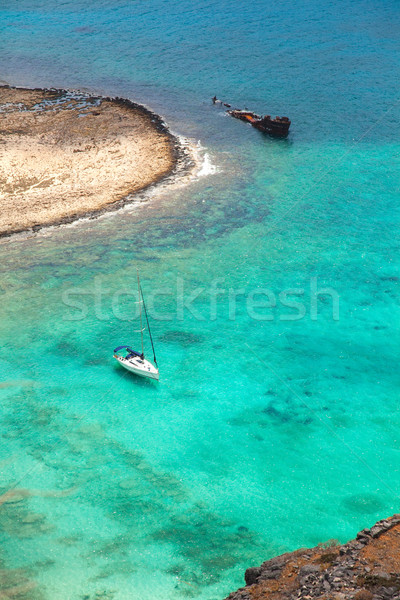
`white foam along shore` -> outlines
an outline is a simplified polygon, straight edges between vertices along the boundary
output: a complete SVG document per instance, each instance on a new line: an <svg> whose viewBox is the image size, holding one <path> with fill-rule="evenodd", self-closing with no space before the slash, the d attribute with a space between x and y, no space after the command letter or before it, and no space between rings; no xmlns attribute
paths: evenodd
<svg viewBox="0 0 400 600"><path fill-rule="evenodd" d="M0 237L33 234L40 230L79 222L135 205L135 200L149 198L166 185L183 185L194 178L210 175L216 171L207 153L200 145L171 133L163 120L148 109L129 100L118 98L107 98L74 91L15 88L5 86L0 89L0 110L8 121L9 132L7 150L13 147L14 170L12 174L4 171L4 160L0 181L3 193L0 202L3 213L3 222L0 228ZM117 188L111 188L104 179L100 182L101 190L94 190L88 185L89 191L85 194L85 178L80 178L79 165L91 169L91 181L97 179L98 171L110 173ZM37 165L48 165L49 154L58 153L60 173L34 172ZM135 181L128 158L133 155L136 169L141 171L140 181ZM107 145L107 158L110 162L108 170L100 156L102 143ZM95 132L82 136L83 122L86 126L93 119ZM116 162L120 172L129 173L129 181L123 181L115 175ZM107 115L107 129L101 128L102 109ZM40 148L33 144L36 154L32 151L32 142L40 136ZM75 174L75 181L69 181L65 169ZM151 167L143 177L143 162ZM134 132L134 139L129 139L129 128ZM37 214L27 214L26 205ZM124 132L117 126L122 119ZM116 158L110 151L110 138ZM77 177L82 187L77 190ZM138 147L138 139L146 140ZM139 154L143 160L137 165ZM90 143L83 145L90 138ZM17 130L14 137L13 128Z"/></svg>

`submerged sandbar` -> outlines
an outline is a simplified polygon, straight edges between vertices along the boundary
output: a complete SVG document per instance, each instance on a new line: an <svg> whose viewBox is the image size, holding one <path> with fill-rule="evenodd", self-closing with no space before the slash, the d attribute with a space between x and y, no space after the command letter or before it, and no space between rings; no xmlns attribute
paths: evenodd
<svg viewBox="0 0 400 600"><path fill-rule="evenodd" d="M119 98L107 98L63 90L22 89L5 86L0 88L0 236L72 221L80 217L92 215L125 203L130 195L155 183L172 173L176 165L179 151L177 141L169 132L160 118L143 107Z"/></svg>

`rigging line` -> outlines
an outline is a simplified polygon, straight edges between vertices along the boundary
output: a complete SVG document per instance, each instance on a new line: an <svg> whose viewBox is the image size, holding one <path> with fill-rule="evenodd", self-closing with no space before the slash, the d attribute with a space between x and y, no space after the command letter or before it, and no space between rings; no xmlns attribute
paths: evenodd
<svg viewBox="0 0 400 600"><path fill-rule="evenodd" d="M141 341L142 355L144 355L144 350L143 335L142 316L142 311L141 292L141 288L139 278L139 273L137 268L138 293L138 298L140 306L140 323L141 337Z"/></svg>
<svg viewBox="0 0 400 600"><path fill-rule="evenodd" d="M143 305L148 329L150 337L153 353L154 361L157 366L157 363L154 346L153 340L149 323L146 305L144 301L144 299L141 285L140 283L140 288Z"/></svg>
<svg viewBox="0 0 400 600"><path fill-rule="evenodd" d="M65 435L71 434L84 419L94 410L95 406L102 405L104 401L114 389L117 386L118 382L117 380L98 401L94 402L91 406L74 424L74 426L68 429ZM17 481L4 492L5 493L13 490L22 483L23 480L28 476L43 468L43 463L38 462L20 476ZM53 444L46 454L47 456L52 452L61 444L61 439ZM151 332L149 327L150 338L152 345L155 363L157 364ZM127 378L129 374L128 371L121 373L121 377ZM142 295L142 300L146 313L147 324L149 325L145 304ZM141 287L139 282L139 289L141 292Z"/></svg>
<svg viewBox="0 0 400 600"><path fill-rule="evenodd" d="M297 200L280 215L277 218L276 223L271 223L271 227L267 227L266 232L271 232L276 225L286 217L288 213L292 210L309 195L312 190L319 185L332 170L342 163L345 158L351 153L355 146L361 142L370 132L386 118L387 114L395 108L400 102L400 97L393 105L389 107L385 113L377 120L357 139L354 142L349 149L344 152L330 167L325 170L321 171L321 176L317 180L313 182L310 188Z"/></svg>
<svg viewBox="0 0 400 600"><path fill-rule="evenodd" d="M245 342L244 342L250 351L257 359L260 363L270 370L273 375L288 389L290 393L294 395L309 411L315 415L317 419L329 429L331 434L345 446L350 453L374 475L387 489L394 497L398 497L398 492L395 492L387 482L381 478L379 474L360 456L354 450L348 443L339 436L335 430L327 420L323 418L293 389L287 383L279 374L275 372L273 368L257 355L251 347Z"/></svg>

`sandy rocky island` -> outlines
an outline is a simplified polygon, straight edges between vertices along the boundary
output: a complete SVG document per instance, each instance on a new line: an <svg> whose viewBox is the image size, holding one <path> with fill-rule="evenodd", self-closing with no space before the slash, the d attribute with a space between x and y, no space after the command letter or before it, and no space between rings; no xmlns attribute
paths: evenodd
<svg viewBox="0 0 400 600"><path fill-rule="evenodd" d="M390 518L382 520L369 529L365 529L359 533L355 539L343 545L331 541L311 549L302 549L273 558L260 566L247 569L245 573L246 586L229 595L226 600L393 600L400 600L400 513Z"/></svg>
<svg viewBox="0 0 400 600"><path fill-rule="evenodd" d="M177 140L168 130L160 118L143 107L121 98L104 98L83 93L52 89L28 89L0 86L0 237L27 230L36 230L43 226L70 222L82 216L92 216L132 201L132 194L145 189L174 173L184 154Z"/></svg>

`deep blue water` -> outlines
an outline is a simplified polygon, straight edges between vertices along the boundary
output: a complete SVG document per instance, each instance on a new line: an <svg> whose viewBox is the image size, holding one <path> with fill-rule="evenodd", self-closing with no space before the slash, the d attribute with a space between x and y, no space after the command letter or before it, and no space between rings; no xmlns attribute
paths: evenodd
<svg viewBox="0 0 400 600"><path fill-rule="evenodd" d="M16 85L70 87L132 98L162 114L174 132L200 144L216 170L183 186L167 186L130 211L0 245L1 335L0 378L2 443L0 449L2 490L29 490L0 505L0 540L5 567L15 570L13 584L29 581L25 598L82 599L222 598L243 583L243 569L276 554L333 538L345 541L362 528L399 509L400 418L398 409L399 161L399 8L396 2L255 2L250 7L238 2L65 2L20 0L4 2L0 8L1 80ZM129 323L133 298L118 293L132 290L138 266L149 303L161 374L158 387L123 375L112 362L112 349L122 342L134 343L136 325ZM288 141L270 140L210 104L214 94L233 104L272 114L287 114L293 121ZM100 285L105 291L100 305L95 299Z"/></svg>

